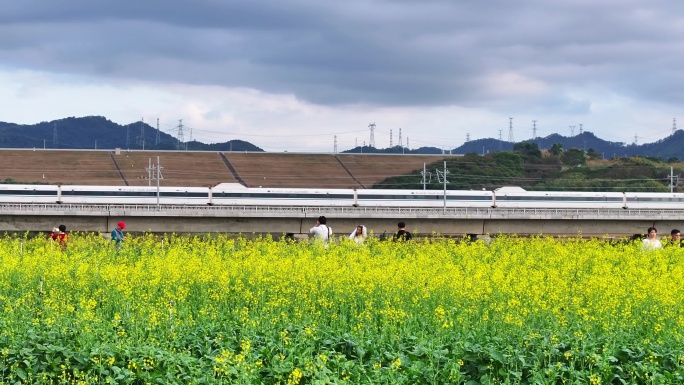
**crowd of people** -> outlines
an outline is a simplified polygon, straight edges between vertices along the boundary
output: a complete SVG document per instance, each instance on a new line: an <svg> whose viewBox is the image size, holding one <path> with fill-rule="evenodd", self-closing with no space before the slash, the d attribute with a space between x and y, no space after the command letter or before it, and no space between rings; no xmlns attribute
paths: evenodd
<svg viewBox="0 0 684 385"><path fill-rule="evenodd" d="M317 220L315 225L310 229L309 233L314 240L319 240L325 242L329 241L333 234L332 228L327 225L327 218L324 216L320 216ZM369 235L367 227L364 225L357 225L355 229L351 233L348 238L359 244L363 244ZM395 233L392 239L395 241L410 241L413 237L411 233L406 230L406 224L403 222L398 222L398 229Z"/></svg>
<svg viewBox="0 0 684 385"><path fill-rule="evenodd" d="M642 248L645 250L654 250L663 248L663 242L657 238L657 229L654 227L648 227L646 237L642 241ZM670 238L665 242L665 246L675 247L679 248L684 247L682 243L681 234L680 230L676 229L672 229L670 233Z"/></svg>
<svg viewBox="0 0 684 385"><path fill-rule="evenodd" d="M684 244L681 238L681 232L677 229L672 229L668 238L664 242L658 239L658 233L656 227L648 227L645 237L639 236L631 238L635 240L641 239L643 250L654 250L663 248L664 246L682 248ZM319 240L326 243L333 237L333 229L327 225L327 218L324 216L319 216L315 225L308 231L313 240ZM62 250L66 250L68 242L67 228L64 224L60 224L49 233L48 239L58 244ZM125 233L126 223L121 220L111 232L111 239L117 249L121 247L126 237ZM366 226L360 224L351 232L348 238L359 244L363 244L370 235ZM397 231L392 235L392 240L402 242L411 241L413 237L412 233L406 230L406 225L403 221L397 223Z"/></svg>
<svg viewBox="0 0 684 385"><path fill-rule="evenodd" d="M53 228L49 235L47 239L59 245L62 251L66 250L68 242L68 237L66 225L61 224L57 227ZM111 239L114 243L115 247L120 247L125 238L125 234L124 231L126 227L125 222L119 221L115 229L111 233Z"/></svg>

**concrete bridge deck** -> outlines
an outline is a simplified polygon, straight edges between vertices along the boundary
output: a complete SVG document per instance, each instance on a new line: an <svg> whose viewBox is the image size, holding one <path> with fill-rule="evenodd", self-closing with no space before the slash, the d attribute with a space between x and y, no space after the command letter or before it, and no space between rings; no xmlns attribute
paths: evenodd
<svg viewBox="0 0 684 385"><path fill-rule="evenodd" d="M196 233L209 232L234 233L307 233L319 215L325 215L330 225L337 234L349 233L358 224L363 224L377 234L395 232L397 221L405 221L409 229L417 233L427 234L436 233L452 236L467 234L569 235L600 236L604 235L625 236L644 232L649 226L656 226L664 235L672 228L684 228L684 210L604 209L553 209L433 208L319 207L243 206L90 205L28 204L0 204L0 231L48 231L57 224L64 223L70 231L110 231L118 221L125 220L129 231L137 232Z"/></svg>

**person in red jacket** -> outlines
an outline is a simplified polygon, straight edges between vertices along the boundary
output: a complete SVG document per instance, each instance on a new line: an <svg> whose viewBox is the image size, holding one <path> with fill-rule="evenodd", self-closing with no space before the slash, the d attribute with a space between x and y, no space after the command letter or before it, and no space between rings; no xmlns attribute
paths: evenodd
<svg viewBox="0 0 684 385"><path fill-rule="evenodd" d="M57 228L54 228L52 232L50 234L50 238L55 241L58 242L62 250L66 249L68 239L68 235L66 233L66 226L62 224Z"/></svg>

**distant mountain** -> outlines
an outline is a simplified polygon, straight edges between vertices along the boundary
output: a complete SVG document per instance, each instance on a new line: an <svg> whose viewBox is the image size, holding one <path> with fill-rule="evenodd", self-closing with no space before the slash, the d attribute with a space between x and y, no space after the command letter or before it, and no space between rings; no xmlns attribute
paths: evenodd
<svg viewBox="0 0 684 385"><path fill-rule="evenodd" d="M567 137L557 134L553 134L546 137L522 141L537 143L540 149L548 149L555 144L561 144L565 150L577 148L587 151L593 149L604 158L609 159L616 157L629 157L633 156L650 157L657 157L666 160L672 158L684 159L684 131L678 130L673 134L657 142L640 145L606 141L596 137L593 133L586 131L581 134L571 137ZM465 154L470 153L480 154L499 151L509 151L513 149L513 143L501 141L494 139L482 139L468 142L454 149L453 153Z"/></svg>
<svg viewBox="0 0 684 385"><path fill-rule="evenodd" d="M405 147L397 146L392 147L383 149L380 149L368 146L359 146L348 150L342 151L342 153L367 153L390 154L442 154L444 150L434 147L421 147L417 149L409 149Z"/></svg>
<svg viewBox="0 0 684 385"><path fill-rule="evenodd" d="M100 116L89 116L77 118L73 117L30 125L20 125L12 123L0 122L0 148L96 149L111 149L118 148L127 149L172 150L178 148L178 142L176 138L164 132L159 132L159 143L156 143L157 129L143 122L132 123L124 126L120 125ZM242 140L232 140L224 143L206 144L194 141L187 143L187 150L228 151L264 151L260 148ZM55 138L55 126L57 134Z"/></svg>
<svg viewBox="0 0 684 385"><path fill-rule="evenodd" d="M152 150L173 150L178 148L178 142L175 137L165 132L159 132L159 143L156 142L157 129L143 122L120 125L100 116L73 117L30 125L20 125L12 123L0 122L0 148L13 148L108 149L120 148L125 149L143 149ZM645 157L657 157L665 160L676 158L684 160L684 131L678 130L673 134L657 142L640 145L606 141L589 132L570 137L554 134L541 138L523 141L537 143L540 149L548 149L555 144L561 144L565 150L576 148L587 150L592 149L605 158L638 156ZM489 138L470 141L451 150L451 154L462 154L473 153L482 155L492 152L512 150L514 143ZM240 140L231 140L226 142L207 144L196 141L190 141L184 145L188 150L203 151L264 151L254 144ZM342 152L347 153L428 154L442 154L445 150L435 147L422 147L415 149L398 146L380 149L368 146L359 146ZM57 137L53 135L57 127Z"/></svg>

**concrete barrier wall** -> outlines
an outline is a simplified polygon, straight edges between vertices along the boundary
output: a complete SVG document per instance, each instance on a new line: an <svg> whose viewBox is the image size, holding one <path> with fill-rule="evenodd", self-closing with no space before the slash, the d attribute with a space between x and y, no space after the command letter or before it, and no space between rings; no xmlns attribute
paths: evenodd
<svg viewBox="0 0 684 385"><path fill-rule="evenodd" d="M328 217L328 223L336 235L349 234L357 225L362 224L376 235L392 234L397 230L397 222L404 220L409 230L417 234L442 234L448 236L461 236L465 234L473 234L566 235L600 236L604 235L623 236L645 233L648 227L653 226L659 229L660 235L668 235L672 228L684 229L684 221L668 220L650 220L637 219L631 220L541 219L475 219L423 218L342 218ZM278 217L274 218L254 217L220 217L120 216L90 215L86 216L70 215L0 215L0 232L50 231L54 227L60 224L66 224L68 231L110 232L120 220L127 223L127 231L136 232L169 233L232 233L307 234L316 223L316 218L296 218Z"/></svg>

